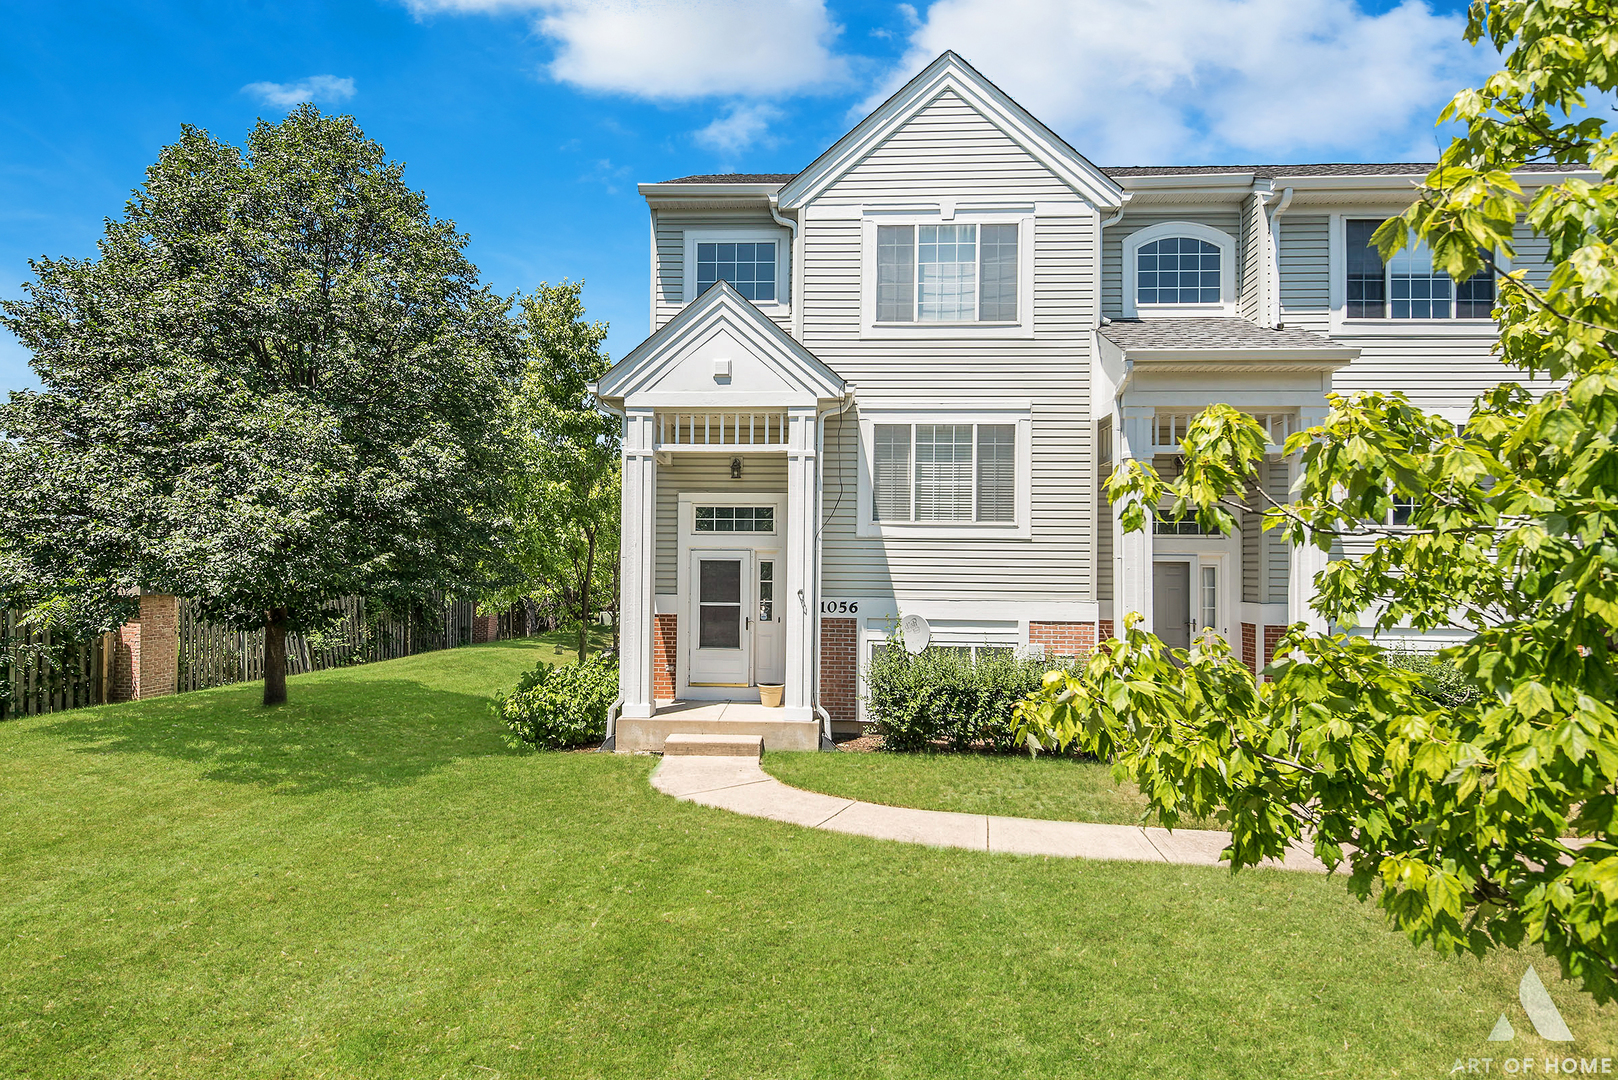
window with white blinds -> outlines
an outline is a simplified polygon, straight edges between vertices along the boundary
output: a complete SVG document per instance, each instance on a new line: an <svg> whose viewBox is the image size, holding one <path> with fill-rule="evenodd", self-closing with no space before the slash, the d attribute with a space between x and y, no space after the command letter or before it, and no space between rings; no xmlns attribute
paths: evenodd
<svg viewBox="0 0 1618 1080"><path fill-rule="evenodd" d="M872 517L877 522L956 522L1011 523L1016 521L1016 433L1015 424L918 424L874 424L872 475L873 492Z"/></svg>
<svg viewBox="0 0 1618 1080"><path fill-rule="evenodd" d="M876 258L876 320L880 323L1005 323L1018 321L1018 225L941 224L937 225L882 225L877 227Z"/></svg>

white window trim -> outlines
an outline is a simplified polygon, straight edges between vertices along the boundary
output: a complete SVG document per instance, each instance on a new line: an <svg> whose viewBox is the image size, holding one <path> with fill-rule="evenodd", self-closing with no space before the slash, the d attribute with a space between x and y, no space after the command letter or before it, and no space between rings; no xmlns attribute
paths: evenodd
<svg viewBox="0 0 1618 1080"><path fill-rule="evenodd" d="M1031 416L1029 407L970 411L941 411L862 409L860 415L856 536L867 538L976 539L1025 539L1031 537ZM874 458L874 429L877 424L1013 424L1015 428L1015 510L1012 522L882 522L874 520L872 470Z"/></svg>
<svg viewBox="0 0 1618 1080"><path fill-rule="evenodd" d="M1034 337L1034 217L1025 211L1009 212L978 211L951 213L884 212L868 210L862 216L861 300L861 338L869 340L898 338L955 339L989 338L993 339L1030 338ZM942 224L1018 224L1017 322L933 322L880 322L876 321L877 225L937 225Z"/></svg>
<svg viewBox="0 0 1618 1080"><path fill-rule="evenodd" d="M1346 228L1348 220L1363 220L1397 217L1407 206L1401 205L1331 214L1328 237L1329 279L1329 332L1332 337L1427 337L1492 339L1498 335L1498 327L1492 318L1476 319L1351 319L1346 316L1347 252ZM1498 288L1498 273L1509 272L1512 265L1506 256L1496 253Z"/></svg>
<svg viewBox="0 0 1618 1080"><path fill-rule="evenodd" d="M776 301L754 302L759 309L768 312L784 311L790 309L790 241L788 232L784 229L753 227L714 227L716 228L686 229L684 233L684 258L682 276L683 303L689 303L697 298L697 244L704 242L733 243L773 242L776 246Z"/></svg>
<svg viewBox="0 0 1618 1080"><path fill-rule="evenodd" d="M1173 221L1155 224L1135 231L1123 239L1123 267L1124 289L1122 310L1125 317L1138 318L1232 316L1236 314L1235 283L1236 241L1232 235L1216 228L1196 222ZM1142 246L1164 238L1181 236L1190 237L1213 244L1220 249L1220 304L1163 304L1141 305L1137 304L1138 252Z"/></svg>

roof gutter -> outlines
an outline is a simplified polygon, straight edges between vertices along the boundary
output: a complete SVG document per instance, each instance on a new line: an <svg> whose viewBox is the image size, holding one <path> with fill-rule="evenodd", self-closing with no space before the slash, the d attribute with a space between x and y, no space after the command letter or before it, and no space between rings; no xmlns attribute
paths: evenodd
<svg viewBox="0 0 1618 1080"><path fill-rule="evenodd" d="M778 193L771 193L768 198L768 208L773 219L791 232L791 279L788 284L791 307L792 336L801 343L803 306L802 301L802 252L799 240L799 226L796 221L783 217L779 209Z"/></svg>

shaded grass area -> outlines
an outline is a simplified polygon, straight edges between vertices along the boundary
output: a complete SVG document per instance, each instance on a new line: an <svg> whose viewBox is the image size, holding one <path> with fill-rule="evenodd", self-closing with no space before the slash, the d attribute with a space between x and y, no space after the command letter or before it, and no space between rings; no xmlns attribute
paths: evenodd
<svg viewBox="0 0 1618 1080"><path fill-rule="evenodd" d="M1132 783L1114 781L1109 764L1049 756L879 752L875 753L770 753L763 760L764 768L783 782L812 791L877 803L954 812L1116 824L1141 824L1149 804Z"/></svg>
<svg viewBox="0 0 1618 1080"><path fill-rule="evenodd" d="M488 701L552 646L510 641L292 679L290 706L265 712L252 685L0 724L0 1077L504 1077L1445 1076L1457 1057L1618 1054L1618 1011L1596 1008L1537 963L1579 1041L1570 1048L1540 1043L1515 1002L1526 955L1449 962L1413 949L1333 881L1309 875L1036 859L921 848L796 828L671 801L648 787L651 757L513 753L502 744ZM1502 1009L1520 1032L1511 1045L1484 1041Z"/></svg>

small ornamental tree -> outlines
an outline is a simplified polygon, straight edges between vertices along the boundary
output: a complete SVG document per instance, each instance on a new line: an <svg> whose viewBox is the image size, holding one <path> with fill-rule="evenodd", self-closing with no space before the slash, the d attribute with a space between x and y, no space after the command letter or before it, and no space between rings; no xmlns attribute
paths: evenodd
<svg viewBox="0 0 1618 1080"><path fill-rule="evenodd" d="M1384 257L1417 238L1431 245L1436 265L1462 281L1496 256L1512 256L1517 221L1548 244L1549 284L1535 285L1524 268L1499 273L1500 356L1527 375L1550 376L1533 390L1506 382L1480 398L1462 429L1391 394L1333 398L1325 424L1287 440L1303 462L1296 503L1268 507L1264 525L1324 549L1354 539L1319 577L1315 610L1345 628L1364 618L1377 628L1463 626L1471 638L1443 652L1481 692L1431 696L1416 674L1364 638L1291 629L1258 687L1221 639L1210 636L1175 654L1133 624L1074 674L1050 673L1042 690L1019 706L1020 734L1030 748L1079 746L1114 759L1170 824L1187 814L1218 816L1232 830L1232 868L1250 866L1302 838L1331 866L1347 865L1350 887L1362 898L1375 894L1395 925L1444 952L1538 943L1600 1001L1618 992L1618 393L1618 145L1600 118L1583 114L1586 92L1609 97L1618 85L1618 19L1610 2L1474 2L1467 39L1493 43L1506 65L1481 88L1460 93L1442 114L1467 125L1420 188L1418 201L1376 235ZM1171 498L1171 512L1229 532L1267 440L1251 417L1214 405L1189 425L1182 474L1166 483L1146 464L1124 463L1107 485L1130 530L1144 527L1145 509ZM1532 161L1598 174L1552 183L1525 199L1511 171ZM1415 504L1407 526L1383 526L1395 501Z"/></svg>
<svg viewBox="0 0 1618 1080"><path fill-rule="evenodd" d="M259 122L241 150L189 126L148 171L120 220L108 220L96 259L40 259L25 299L4 303L4 322L31 351L43 391L13 393L0 418L0 597L43 618L85 627L116 621L129 596L145 589L196 598L206 615L266 632L265 705L285 701L285 633L324 624L329 601L351 593L398 605L434 589L474 590L508 499L507 409L522 364L506 301L481 286L453 224L430 217L425 199L349 117L327 117L305 105L279 123Z"/></svg>
<svg viewBox="0 0 1618 1080"><path fill-rule="evenodd" d="M577 630L579 659L588 656L589 629L597 609L615 598L620 530L620 424L617 418L598 410L588 388L611 364L602 347L608 329L605 321L586 322L581 281L551 286L545 283L521 301L522 346L527 365L515 406L514 433L521 466L515 473L510 555L518 568L513 582L498 594L499 603L529 598L562 611L564 622Z"/></svg>

